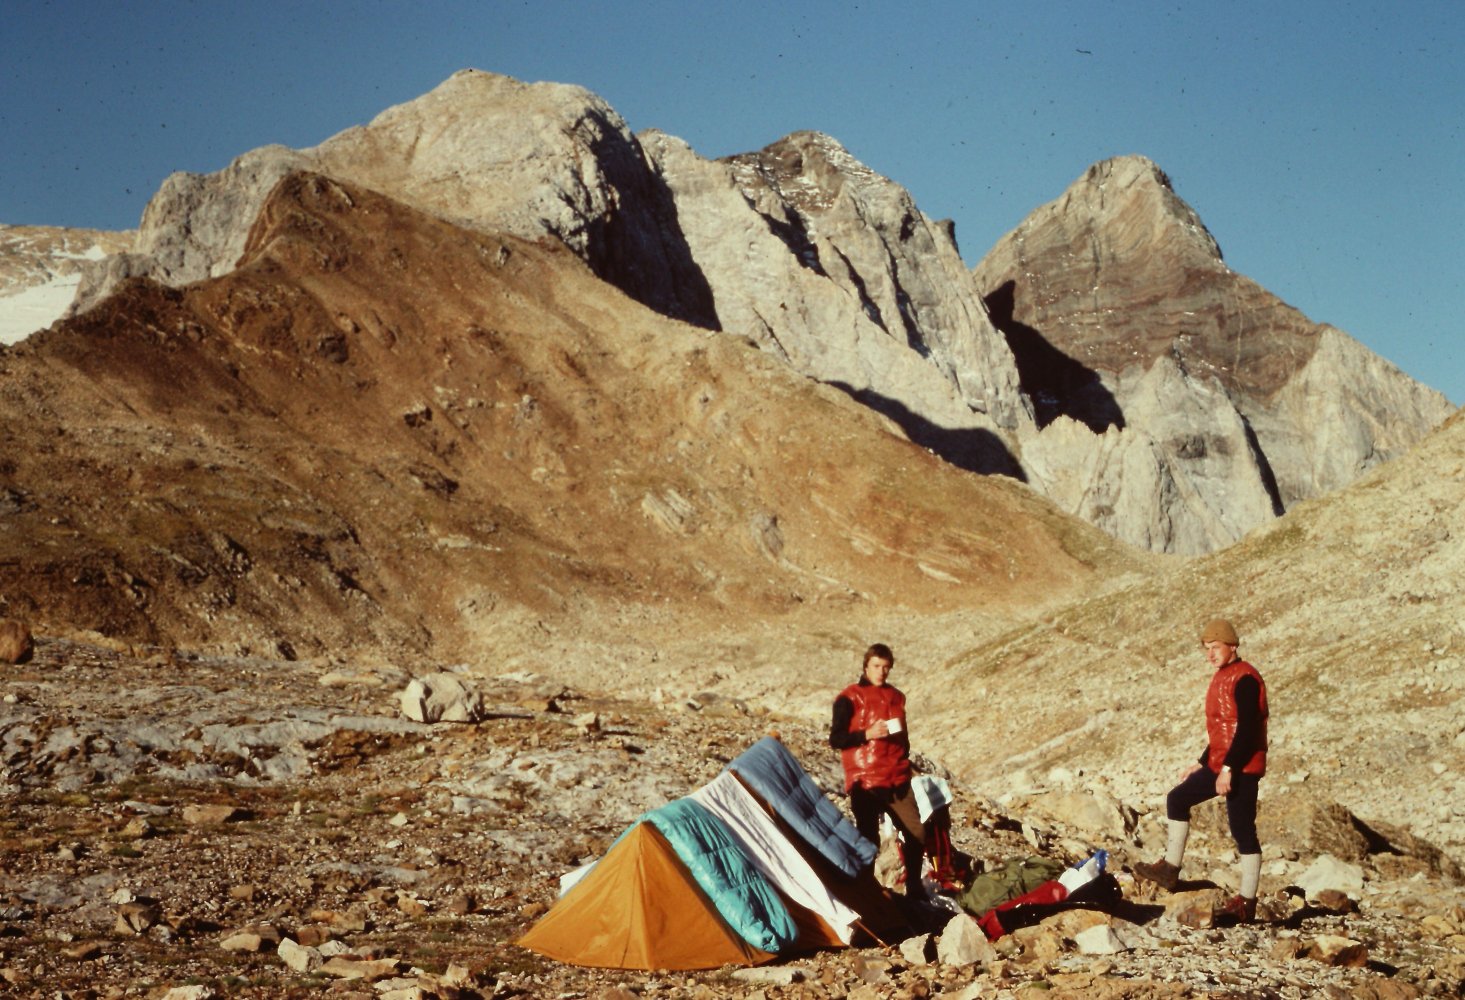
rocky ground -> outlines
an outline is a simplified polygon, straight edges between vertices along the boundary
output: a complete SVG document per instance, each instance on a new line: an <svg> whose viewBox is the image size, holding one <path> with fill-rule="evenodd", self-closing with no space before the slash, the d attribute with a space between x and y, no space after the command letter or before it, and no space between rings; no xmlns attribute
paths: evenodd
<svg viewBox="0 0 1465 1000"><path fill-rule="evenodd" d="M17 997L532 997L737 996L835 998L955 996L1248 997L1463 995L1465 906L1459 886L1426 859L1380 855L1359 865L1357 886L1304 901L1299 885L1314 858L1268 854L1261 922L1252 926L1212 927L1207 908L1231 883L1224 838L1198 833L1183 891L1170 895L1135 883L1127 873L1142 848L1017 814L958 785L954 835L957 847L985 864L1036 852L1073 861L1103 846L1126 899L1106 911L1070 909L1006 937L968 962L933 958L949 914L928 910L918 916L933 938L803 956L772 968L667 974L579 969L544 960L512 943L553 902L559 874L599 855L637 814L696 788L762 734L776 730L824 788L838 788L837 761L814 726L726 699L632 702L567 689L551 679L526 675L466 678L485 695L489 718L475 725L412 723L398 709L407 674L390 667L223 658L42 637L30 662L0 668L0 799L0 994Z"/></svg>

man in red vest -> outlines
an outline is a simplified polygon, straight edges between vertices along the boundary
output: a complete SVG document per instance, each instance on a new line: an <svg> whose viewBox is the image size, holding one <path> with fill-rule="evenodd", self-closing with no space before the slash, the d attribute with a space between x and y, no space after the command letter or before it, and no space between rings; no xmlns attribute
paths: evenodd
<svg viewBox="0 0 1465 1000"><path fill-rule="evenodd" d="M921 876L925 831L911 786L911 769L904 694L887 682L895 660L889 646L878 642L865 651L861 679L845 688L835 700L829 745L841 751L846 787L858 831L878 846L880 814L890 815L902 837L902 856L906 872L906 896L920 899L926 894Z"/></svg>
<svg viewBox="0 0 1465 1000"><path fill-rule="evenodd" d="M1217 618L1206 625L1200 636L1207 660L1215 670L1206 694L1205 711L1208 745L1199 760L1182 771L1181 782L1167 794L1167 850L1164 858L1153 863L1141 862L1133 867L1136 875L1171 891L1176 887L1188 835L1191 808L1215 796L1225 797L1229 824L1240 860L1240 892L1216 909L1216 916L1247 922L1254 919L1261 863L1261 850L1255 829L1259 783L1266 770L1268 708L1265 684L1257 669L1237 656L1239 637L1230 622Z"/></svg>

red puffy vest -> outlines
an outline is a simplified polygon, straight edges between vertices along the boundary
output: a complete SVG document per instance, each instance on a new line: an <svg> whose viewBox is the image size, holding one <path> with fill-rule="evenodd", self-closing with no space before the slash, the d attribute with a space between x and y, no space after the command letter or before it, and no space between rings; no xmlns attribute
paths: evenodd
<svg viewBox="0 0 1465 1000"><path fill-rule="evenodd" d="M1238 715L1234 692L1237 681L1244 676L1254 677L1258 685L1261 722L1259 747L1242 768L1245 774L1265 775L1266 765L1268 704L1265 684L1257 670L1246 661L1236 660L1216 670L1207 691L1205 703L1206 724L1209 741L1207 763L1210 770L1219 772L1236 733Z"/></svg>
<svg viewBox="0 0 1465 1000"><path fill-rule="evenodd" d="M889 737L870 740L861 745L841 750L846 793L857 784L869 789L895 787L910 781L909 740L905 724L905 695L892 686L855 683L843 690L840 696L849 699L854 709L849 732L864 731L880 720L899 719L902 724L901 732Z"/></svg>

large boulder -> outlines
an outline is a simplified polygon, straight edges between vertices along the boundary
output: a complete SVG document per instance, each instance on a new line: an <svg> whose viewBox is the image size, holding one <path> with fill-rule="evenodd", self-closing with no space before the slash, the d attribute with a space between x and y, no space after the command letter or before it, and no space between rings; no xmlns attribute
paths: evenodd
<svg viewBox="0 0 1465 1000"><path fill-rule="evenodd" d="M414 721L426 723L447 722L475 723L484 720L486 711L482 695L453 673L444 671L413 679L400 695L401 714Z"/></svg>

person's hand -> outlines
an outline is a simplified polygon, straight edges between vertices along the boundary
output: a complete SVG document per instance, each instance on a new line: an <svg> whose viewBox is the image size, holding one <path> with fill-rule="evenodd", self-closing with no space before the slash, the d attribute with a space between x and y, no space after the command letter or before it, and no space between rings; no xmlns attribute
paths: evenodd
<svg viewBox="0 0 1465 1000"><path fill-rule="evenodd" d="M1198 771L1202 769L1202 765L1198 763L1192 763L1181 770L1180 775L1180 779L1182 782Z"/></svg>
<svg viewBox="0 0 1465 1000"><path fill-rule="evenodd" d="M1232 774L1229 768L1223 767L1216 778L1215 788L1217 795L1223 797L1228 795L1232 788Z"/></svg>
<svg viewBox="0 0 1465 1000"><path fill-rule="evenodd" d="M867 739L877 739L884 738L890 735L888 721L886 720L879 720L865 730L865 735Z"/></svg>

